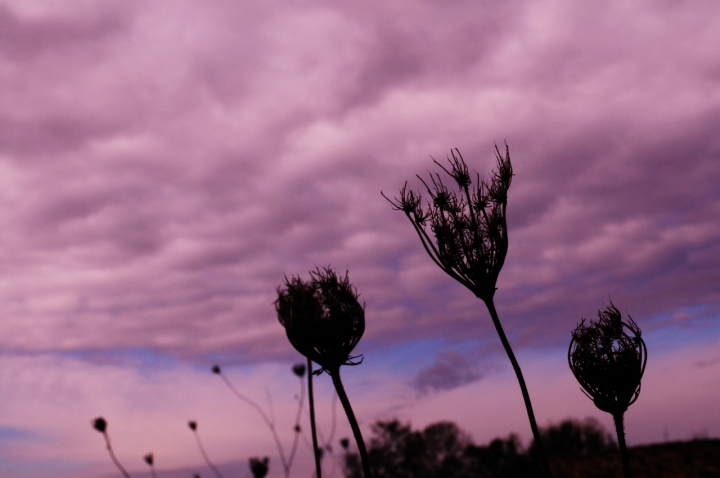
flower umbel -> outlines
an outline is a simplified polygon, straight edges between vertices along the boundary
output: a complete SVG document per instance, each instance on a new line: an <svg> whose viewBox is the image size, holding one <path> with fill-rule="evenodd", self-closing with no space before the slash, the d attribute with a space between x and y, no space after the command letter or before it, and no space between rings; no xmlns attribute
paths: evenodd
<svg viewBox="0 0 720 478"><path fill-rule="evenodd" d="M631 474L624 429L624 414L628 407L637 400L647 359L647 350L639 328L628 314L628 321L623 321L620 311L611 302L609 306L598 312L598 321L586 325L584 318L573 332L568 354L569 365L585 394L592 399L597 407L613 416L621 454L625 478L630 478Z"/></svg>
<svg viewBox="0 0 720 478"><path fill-rule="evenodd" d="M363 335L365 326L364 306L359 303L358 294L349 281L348 274L339 277L330 267L311 271L311 281L305 282L298 277L286 278L284 288L278 288L278 298L275 303L279 321L284 327L289 340L295 349L322 367L313 373L317 375L323 372L338 369L342 365L358 365L361 361L356 362L350 354Z"/></svg>
<svg viewBox="0 0 720 478"><path fill-rule="evenodd" d="M457 184L457 190L448 188L438 173L430 173L430 184L419 176L432 200L423 206L421 194L408 189L407 184L400 190L400 198L390 199L384 196L396 210L402 210L411 221L426 251L434 262L446 273L469 289L479 298L485 301L492 299L496 289L496 282L507 255L508 243L506 216L507 194L513 174L507 143L504 156L495 146L497 166L489 178L482 178L477 174L474 182L459 150L455 149L448 158L449 170L437 161L434 162Z"/></svg>
<svg viewBox="0 0 720 478"><path fill-rule="evenodd" d="M591 398L599 409L613 415L625 412L629 406L637 400L647 359L647 350L639 328L629 315L625 322L619 311L612 303L604 310L598 311L598 321L586 324L584 318L572 333L572 338L568 353L568 357L570 368L586 394Z"/></svg>

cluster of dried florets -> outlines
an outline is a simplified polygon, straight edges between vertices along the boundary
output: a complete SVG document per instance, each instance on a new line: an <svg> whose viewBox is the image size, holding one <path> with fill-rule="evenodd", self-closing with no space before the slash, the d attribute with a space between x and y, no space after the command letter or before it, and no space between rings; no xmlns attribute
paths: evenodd
<svg viewBox="0 0 720 478"><path fill-rule="evenodd" d="M604 310L598 311L598 321L586 323L584 318L572 333L572 338L568 354L569 365L574 375L586 393L600 410L614 415L625 412L629 406L637 400L647 359L647 350L639 328L629 315L627 321L623 321L619 311L612 303Z"/></svg>
<svg viewBox="0 0 720 478"><path fill-rule="evenodd" d="M419 176L432 200L423 206L421 194L408 189L407 182L400 192L400 197L392 200L386 197L396 210L402 210L411 221L425 249L432 259L442 270L469 289L478 297L486 301L494 296L498 276L506 258L508 243L506 215L507 197L513 174L507 144L504 156L496 146L497 166L489 179L482 178L477 174L474 182L459 150L455 149L448 158L450 169L435 161L438 166L455 181L458 190L450 189L444 184L439 174L430 173L431 186Z"/></svg>
<svg viewBox="0 0 720 478"><path fill-rule="evenodd" d="M297 351L322 367L315 374L337 370L343 365L357 365L361 361L355 361L356 357L350 355L363 335L365 328L365 318L364 307L360 303L358 293L350 283L347 272L344 276L338 276L334 270L327 267L310 272L311 280L306 282L298 277L286 278L285 285L278 289L278 298L275 303L279 321L285 329L289 341Z"/></svg>

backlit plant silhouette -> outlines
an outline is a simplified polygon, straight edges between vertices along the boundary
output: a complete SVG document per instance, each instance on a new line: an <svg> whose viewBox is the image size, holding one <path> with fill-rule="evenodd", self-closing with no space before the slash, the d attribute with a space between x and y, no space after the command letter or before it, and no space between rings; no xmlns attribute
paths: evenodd
<svg viewBox="0 0 720 478"><path fill-rule="evenodd" d="M126 478L130 478L130 476L127 472L122 466L117 459L113 451L107 430L107 421L103 417L99 417L93 420L93 428L102 434L104 438L106 443L106 447L110 455L111 459L115 465L124 476Z"/></svg>
<svg viewBox="0 0 720 478"><path fill-rule="evenodd" d="M149 465L151 472L151 474L153 478L157 478L157 475L154 468L154 458L153 453L149 453L143 457L144 461Z"/></svg>
<svg viewBox="0 0 720 478"><path fill-rule="evenodd" d="M430 184L418 176L424 185L431 200L424 205L421 194L408 189L407 182L400 192L400 198L391 199L384 195L394 208L405 213L418 235L425 250L435 264L447 274L464 286L485 303L497 332L519 382L535 442L539 445L539 453L546 475L552 476L542 445L529 394L519 365L501 324L494 303L497 279L506 257L508 248L508 238L506 217L507 193L511 183L513 172L507 143L504 156L495 146L497 166L488 179L476 174L474 181L459 150L455 149L448 158L450 169L434 161L453 181L458 189L448 188L438 173L430 173Z"/></svg>
<svg viewBox="0 0 720 478"><path fill-rule="evenodd" d="M281 464L286 478L289 478L291 469L297 449L300 437L301 430L300 421L303 407L305 390L303 378L306 372L306 366L301 363L293 366L292 371L300 380L300 394L298 400L298 407L294 428L293 426L294 438L290 453L286 458L285 450L279 437L275 426L274 417L271 419L258 403L241 393L229 380L222 372L221 367L217 364L212 367L212 372L220 376L228 387L236 397L253 407L259 414L266 425L270 430L277 448ZM311 405L311 414L313 409ZM311 381L309 386L312 387Z"/></svg>
<svg viewBox="0 0 720 478"><path fill-rule="evenodd" d="M197 421L189 421L188 424L189 427L192 431L196 439L197 444L203 458L206 463L212 470L218 478L223 478L223 476L218 469L212 462L209 458L200 439L197 429Z"/></svg>
<svg viewBox="0 0 720 478"><path fill-rule="evenodd" d="M262 459L255 457L249 459L249 466L254 478L265 478L269 470L269 458L265 457Z"/></svg>
<svg viewBox="0 0 720 478"><path fill-rule="evenodd" d="M626 478L630 477L629 461L624 433L624 414L628 407L637 400L647 359L647 350L639 328L629 315L625 322L619 311L611 302L609 306L598 312L598 321L586 324L584 318L573 332L568 354L570 368L587 396L593 400L597 408L613 416L623 463L624 474Z"/></svg>
<svg viewBox="0 0 720 478"><path fill-rule="evenodd" d="M365 478L371 477L367 453L360 429L340 378L340 366L345 365L357 365L362 362L350 355L364 333L365 325L364 306L359 303L357 290L349 283L348 273L340 277L329 267L310 272L311 282L305 282L296 277L286 278L284 287L278 288L278 298L275 303L279 321L284 326L288 339L295 349L309 359L322 367L313 373L318 375L325 371L330 375L353 431L363 464ZM319 471L319 455L316 447L316 465Z"/></svg>

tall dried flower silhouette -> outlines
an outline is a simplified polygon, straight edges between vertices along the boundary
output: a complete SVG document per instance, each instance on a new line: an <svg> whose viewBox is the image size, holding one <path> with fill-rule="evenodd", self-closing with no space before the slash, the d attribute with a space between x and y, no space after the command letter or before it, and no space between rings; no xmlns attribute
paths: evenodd
<svg viewBox="0 0 720 478"><path fill-rule="evenodd" d="M215 474L219 478L223 478L223 476L219 470L212 462L209 458L201 441L197 430L198 428L196 421L189 421L188 424L189 427L195 436L198 447L204 460L208 466Z"/></svg>
<svg viewBox="0 0 720 478"><path fill-rule="evenodd" d="M353 350L363 335L365 327L365 317L364 306L360 304L358 293L351 284L347 273L339 277L333 269L326 267L311 272L311 281L305 282L298 277L286 278L284 287L278 288L278 298L275 303L278 319L285 329L288 339L295 349L313 362L317 363L321 368L313 373L318 375L325 371L330 375L353 431L361 457L366 478L371 477L366 448L356 419L340 377L340 366L345 365L358 365L363 360L351 355ZM318 478L320 470L320 451L315 442L315 455Z"/></svg>
<svg viewBox="0 0 720 478"><path fill-rule="evenodd" d="M154 458L153 453L149 453L143 457L144 461L148 464L151 470L151 474L153 478L157 478L157 475L155 471L154 464Z"/></svg>
<svg viewBox="0 0 720 478"><path fill-rule="evenodd" d="M125 478L130 478L130 476L127 472L122 466L117 459L112 448L109 436L107 432L107 421L103 417L99 417L93 420L93 428L102 434L105 440L107 449L113 462Z"/></svg>
<svg viewBox="0 0 720 478"><path fill-rule="evenodd" d="M252 474L254 478L265 478L269 470L269 457L265 457L261 459L258 457L254 457L249 459L249 466Z"/></svg>
<svg viewBox="0 0 720 478"><path fill-rule="evenodd" d="M485 303L497 332L519 382L533 435L545 473L552 476L542 445L532 406L522 372L500 322L494 303L497 280L506 258L508 249L508 239L506 215L508 193L513 174L507 143L504 154L495 146L496 166L488 179L476 173L474 180L459 150L452 150L448 158L449 169L438 162L434 161L454 182L458 189L447 187L439 173L431 173L429 182L417 176L423 184L430 198L430 202L424 203L421 193L409 189L406 182L400 193L400 197L391 199L383 195L395 209L404 212L418 235L423 247L434 263L447 274L464 286Z"/></svg>
<svg viewBox="0 0 720 478"><path fill-rule="evenodd" d="M568 352L569 366L587 396L593 400L597 408L613 416L622 457L625 477L630 477L629 461L624 433L624 414L628 407L636 401L640 393L641 383L647 360L647 348L641 336L641 330L629 315L625 322L620 312L612 302L605 309L598 311L598 321L587 324L582 320L572 333L572 337Z"/></svg>
<svg viewBox="0 0 720 478"><path fill-rule="evenodd" d="M255 409L271 432L272 436L277 448L282 468L286 478L289 478L293 462L296 454L301 432L300 422L304 401L304 397L305 391L303 378L305 374L306 368L305 364L299 363L292 366L292 373L300 379L300 394L298 400L298 408L295 423L293 427L294 434L293 443L289 455L286 456L285 451L279 436L275 425L274 416L271 418L262 408L259 404L240 392L225 375L219 365L215 364L211 369L213 373L220 376L231 391L235 396Z"/></svg>

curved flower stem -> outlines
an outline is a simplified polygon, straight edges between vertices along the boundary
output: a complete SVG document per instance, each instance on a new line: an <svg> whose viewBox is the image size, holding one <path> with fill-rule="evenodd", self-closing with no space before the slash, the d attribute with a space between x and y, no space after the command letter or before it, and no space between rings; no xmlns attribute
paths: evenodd
<svg viewBox="0 0 720 478"><path fill-rule="evenodd" d="M117 459L113 451L107 432L102 432L106 442L106 447L109 452L111 459L115 465L121 472L125 478L130 478L130 476L127 472L122 466Z"/></svg>
<svg viewBox="0 0 720 478"><path fill-rule="evenodd" d="M156 473L153 465L150 465L151 474L153 478L157 478L157 474Z"/></svg>
<svg viewBox="0 0 720 478"><path fill-rule="evenodd" d="M238 398L252 406L261 416L266 425L270 430L276 445L284 472L286 478L289 478L290 472L288 462L285 456L284 449L275 428L274 422L272 421L258 404L238 391L232 384L222 371L219 375L230 389Z"/></svg>
<svg viewBox="0 0 720 478"><path fill-rule="evenodd" d="M625 440L624 425L624 414L620 413L613 415L614 422L618 439L619 448L620 448L623 466L624 476L626 478L630 478L631 476L628 453L626 444Z"/></svg>
<svg viewBox="0 0 720 478"><path fill-rule="evenodd" d="M192 430L196 438L199 449L207 465L211 468L218 478L223 478L223 476L218 469L210 460L201 442L198 432L196 430Z"/></svg>
<svg viewBox="0 0 720 478"><path fill-rule="evenodd" d="M540 436L527 387L524 380L521 369L502 327L492 298L484 301L491 316L494 325L507 355L510 360L520 386L531 427L535 443L539 452L541 464L545 474L549 477L553 476L551 468L550 468Z"/></svg>
<svg viewBox="0 0 720 478"><path fill-rule="evenodd" d="M316 470L316 478L322 478L322 472L320 460L320 451L318 447L317 434L315 416L313 385L313 373L312 362L309 357L307 359L308 389L311 427L313 447L313 452Z"/></svg>
<svg viewBox="0 0 720 478"><path fill-rule="evenodd" d="M298 403L298 408L296 416L295 425L295 434L292 447L287 460L288 469L290 469L294 460L300 438L301 430L300 425L303 408L305 392L305 385L303 380L301 376L300 380L300 384L301 388Z"/></svg>
<svg viewBox="0 0 720 478"><path fill-rule="evenodd" d="M357 421L341 381L339 367L337 367L328 371L331 377L339 398L345 411L354 435L360 455L363 467L365 478L372 478L367 450Z"/></svg>

